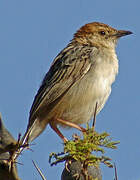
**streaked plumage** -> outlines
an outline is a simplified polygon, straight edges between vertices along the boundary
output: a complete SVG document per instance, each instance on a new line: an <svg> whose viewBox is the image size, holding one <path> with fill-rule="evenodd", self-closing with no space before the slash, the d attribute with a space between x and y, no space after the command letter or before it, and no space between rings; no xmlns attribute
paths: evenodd
<svg viewBox="0 0 140 180"><path fill-rule="evenodd" d="M111 92L111 86L114 81L116 76L118 72L118 60L115 51L116 44L119 37L130 34L132 33L129 31L119 31L109 26L102 23L95 23L97 22L87 24L79 29L75 34L73 40L69 43L67 47L62 50L54 60L48 72L44 78L42 83L36 95L32 106L30 112L29 123L25 134L22 140L24 143L28 138L28 142L34 140L45 128L47 124L50 124L52 128L56 128L57 124L63 125L56 119L61 119L66 122L70 122L76 124L82 124L88 122L93 116L94 111L96 103L98 104L97 113L102 109Z"/></svg>

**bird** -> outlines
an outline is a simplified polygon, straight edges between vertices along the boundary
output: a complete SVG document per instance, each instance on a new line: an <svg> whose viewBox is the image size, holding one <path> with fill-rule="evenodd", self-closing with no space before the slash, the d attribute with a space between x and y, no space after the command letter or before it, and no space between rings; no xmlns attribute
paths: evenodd
<svg viewBox="0 0 140 180"><path fill-rule="evenodd" d="M49 70L46 74L35 97L30 111L28 124L27 129L21 141L24 142L26 141L31 142L39 136L44 130L48 124L58 135L65 143L67 139L60 131L58 126L67 127L73 127L78 129L84 132L85 129L79 125L89 122L93 118L96 105L97 103L97 114L101 111L105 104L111 92L111 87L117 76L119 67L118 63L118 59L116 53L116 47L118 40L121 37L132 34L131 31L122 30L118 30L106 24L98 22L91 22L81 27L74 35L72 40L68 44L55 58L51 65Z"/></svg>

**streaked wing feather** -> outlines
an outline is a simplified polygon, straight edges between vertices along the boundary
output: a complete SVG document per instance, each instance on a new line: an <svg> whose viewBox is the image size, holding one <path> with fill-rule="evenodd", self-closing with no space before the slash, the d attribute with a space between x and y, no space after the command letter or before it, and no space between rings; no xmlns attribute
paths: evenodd
<svg viewBox="0 0 140 180"><path fill-rule="evenodd" d="M56 100L61 96L65 94L67 91L72 85L86 74L90 68L91 64L89 55L91 54L91 49L82 46L81 48L77 48L71 47L70 45L67 47L62 51L58 55L53 62L51 67L50 69L44 78L44 79L35 97L30 113L30 119L32 118L39 109L45 106L47 108L48 105ZM84 50L85 54L83 54L82 51ZM84 48L86 48L85 49L81 49Z"/></svg>

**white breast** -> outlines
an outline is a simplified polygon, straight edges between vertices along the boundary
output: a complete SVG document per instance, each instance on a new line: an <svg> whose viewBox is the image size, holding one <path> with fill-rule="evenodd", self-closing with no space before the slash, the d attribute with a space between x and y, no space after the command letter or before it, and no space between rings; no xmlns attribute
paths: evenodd
<svg viewBox="0 0 140 180"><path fill-rule="evenodd" d="M118 61L115 53L114 57L110 55L107 58L107 56L103 54L103 56L101 56L97 57L97 61L92 65L90 69L84 77L73 85L58 104L57 105L54 110L58 115L58 117L71 122L78 124L86 123L88 121L92 118L94 113L96 102L98 103L98 112L102 109L111 91L111 86L115 79L116 75L118 72Z"/></svg>

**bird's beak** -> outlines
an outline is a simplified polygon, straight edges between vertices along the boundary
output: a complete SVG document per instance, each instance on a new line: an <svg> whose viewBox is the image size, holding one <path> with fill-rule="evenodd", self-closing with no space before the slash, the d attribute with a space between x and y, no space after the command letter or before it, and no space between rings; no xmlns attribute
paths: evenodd
<svg viewBox="0 0 140 180"><path fill-rule="evenodd" d="M130 32L132 31L119 30L117 30L119 31L112 36L115 36L119 38L123 36L129 35L134 33Z"/></svg>

